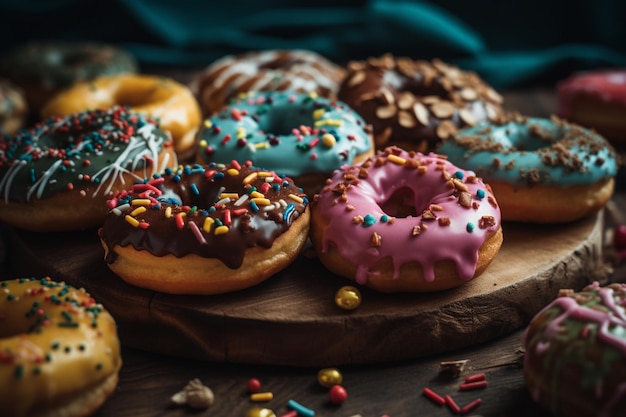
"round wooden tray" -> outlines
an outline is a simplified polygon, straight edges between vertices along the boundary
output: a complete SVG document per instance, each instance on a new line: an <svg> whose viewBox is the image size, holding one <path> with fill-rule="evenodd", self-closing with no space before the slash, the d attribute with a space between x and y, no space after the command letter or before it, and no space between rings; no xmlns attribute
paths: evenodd
<svg viewBox="0 0 626 417"><path fill-rule="evenodd" d="M48 276L86 289L113 314L117 321L122 344L155 352L213 361L298 366L322 366L379 362L412 358L458 349L484 342L522 327L563 288L579 289L588 283L605 278L606 269L602 261L602 213L584 220L564 225L503 224L504 242L499 254L484 274L459 288L434 294L383 294L362 288L363 304L355 311L343 311L334 304L334 294L341 286L353 283L329 273L308 249L290 266L260 285L234 293L210 296L187 296L163 294L131 286L110 271L104 262L96 230L68 233L42 234L10 229L6 231L9 265L18 276Z"/></svg>

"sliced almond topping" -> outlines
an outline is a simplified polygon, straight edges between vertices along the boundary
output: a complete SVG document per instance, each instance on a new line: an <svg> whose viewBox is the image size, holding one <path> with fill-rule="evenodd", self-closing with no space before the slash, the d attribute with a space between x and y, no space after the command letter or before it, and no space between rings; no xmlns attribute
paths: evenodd
<svg viewBox="0 0 626 417"><path fill-rule="evenodd" d="M445 119L449 119L454 115L456 108L451 102L447 101L439 101L431 106L431 110L434 115L438 118Z"/></svg>
<svg viewBox="0 0 626 417"><path fill-rule="evenodd" d="M406 111L400 111L398 114L398 122L400 126L410 129L416 126L416 120L414 116L410 113Z"/></svg>
<svg viewBox="0 0 626 417"><path fill-rule="evenodd" d="M456 125L452 122L448 120L444 120L437 126L436 133L438 138L442 139L446 139L454 135L458 132Z"/></svg>
<svg viewBox="0 0 626 417"><path fill-rule="evenodd" d="M415 97L412 93L408 92L403 92L400 96L397 102L397 105L399 109L404 110L410 109L415 101Z"/></svg>
<svg viewBox="0 0 626 417"><path fill-rule="evenodd" d="M470 126L474 126L476 123L476 119L474 115L466 108L462 108L464 109L459 110L459 115L461 119L466 125Z"/></svg>
<svg viewBox="0 0 626 417"><path fill-rule="evenodd" d="M347 83L348 88L349 87L353 87L360 84L365 80L366 76L365 72L363 71L358 71L351 77Z"/></svg>
<svg viewBox="0 0 626 417"><path fill-rule="evenodd" d="M376 145L380 147L385 145L389 140L393 132L393 131L392 127L386 127L383 131L375 136L375 141Z"/></svg>
<svg viewBox="0 0 626 417"><path fill-rule="evenodd" d="M478 98L478 94L475 89L466 87L462 89L459 93L459 94L464 100L469 101L473 101L477 99Z"/></svg>
<svg viewBox="0 0 626 417"><path fill-rule="evenodd" d="M413 106L413 112L418 122L424 126L428 126L429 122L429 112L427 108L421 103L420 102L416 102Z"/></svg>
<svg viewBox="0 0 626 417"><path fill-rule="evenodd" d="M392 117L396 114L396 106L390 105L386 105L388 106L381 106L376 109L376 116L381 119L388 119Z"/></svg>

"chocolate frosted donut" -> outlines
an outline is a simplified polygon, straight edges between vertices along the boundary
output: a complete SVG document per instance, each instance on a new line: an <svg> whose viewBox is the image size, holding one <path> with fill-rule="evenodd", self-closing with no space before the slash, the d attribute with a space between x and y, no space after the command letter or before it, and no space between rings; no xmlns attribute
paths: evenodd
<svg viewBox="0 0 626 417"><path fill-rule="evenodd" d="M107 75L130 72L137 72L137 64L134 58L126 52L110 45L92 42L33 42L19 46L8 52L0 61L0 74L8 78L23 89L31 112L37 114L46 102L55 94L78 81L89 80L101 75Z"/></svg>
<svg viewBox="0 0 626 417"><path fill-rule="evenodd" d="M261 282L293 261L308 238L309 215L307 198L291 180L272 171L253 168L250 163L233 162L227 165L219 164L184 166L175 171L168 170L141 183L134 184L130 190L118 193L109 203L111 210L100 231L100 238L105 251L105 258L112 271L131 284L163 292L185 294L212 294L238 290Z"/></svg>
<svg viewBox="0 0 626 417"><path fill-rule="evenodd" d="M391 144L409 150L416 150L422 152L433 151L440 141L456 133L459 128L471 126L483 121L497 119L502 115L502 97L474 73L462 71L458 68L436 59L432 61L415 61L409 58L386 55L379 58L370 58L366 61L351 61L348 66L348 73L339 89L338 98L348 104L373 126L376 146L381 149Z"/></svg>
<svg viewBox="0 0 626 417"><path fill-rule="evenodd" d="M210 115L218 111L223 107L229 104L229 100L236 97L240 94L255 91L291 91L303 93L309 93L313 92L323 97L334 98L344 74L344 70L324 57L314 52L306 50L266 50L226 56L209 65L205 70L194 79L190 86L198 98L205 115Z"/></svg>

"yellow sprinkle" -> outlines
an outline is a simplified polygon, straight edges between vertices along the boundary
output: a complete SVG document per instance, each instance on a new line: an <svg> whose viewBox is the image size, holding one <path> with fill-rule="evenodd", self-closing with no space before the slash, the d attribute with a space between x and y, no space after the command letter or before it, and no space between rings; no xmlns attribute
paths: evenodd
<svg viewBox="0 0 626 417"><path fill-rule="evenodd" d="M202 140L199 142L199 146L202 148L204 148L208 145L207 144L206 140Z"/></svg>
<svg viewBox="0 0 626 417"><path fill-rule="evenodd" d="M218 196L220 200L225 198L234 199L238 199L239 197L238 193L222 193Z"/></svg>
<svg viewBox="0 0 626 417"><path fill-rule="evenodd" d="M166 218L170 218L172 214L172 212L171 214L172 210L171 207L167 207L165 211L165 216Z"/></svg>
<svg viewBox="0 0 626 417"><path fill-rule="evenodd" d="M246 132L245 128L241 127L238 127L236 135L237 139L245 138L246 134Z"/></svg>
<svg viewBox="0 0 626 417"><path fill-rule="evenodd" d="M243 179L245 180L241 181L244 183L242 184L248 184L253 181L253 180L257 178L257 172L253 172Z"/></svg>
<svg viewBox="0 0 626 417"><path fill-rule="evenodd" d="M211 217L206 217L203 224L203 228L204 232L209 233L212 225L214 223L214 219Z"/></svg>
<svg viewBox="0 0 626 417"><path fill-rule="evenodd" d="M406 163L406 159L402 158L392 154L389 154L387 158L389 161L398 165L403 165Z"/></svg>
<svg viewBox="0 0 626 417"><path fill-rule="evenodd" d="M137 208L130 213L130 216L134 217L142 213L146 212L146 210L147 210L145 206L141 206Z"/></svg>
<svg viewBox="0 0 626 417"><path fill-rule="evenodd" d="M150 205L151 201L148 199L134 199L133 201L132 199L131 205L135 206L139 205L141 206Z"/></svg>
<svg viewBox="0 0 626 417"><path fill-rule="evenodd" d="M331 134L327 133L322 136L322 143L326 146L330 148L334 146L336 144L336 140L334 136Z"/></svg>
<svg viewBox="0 0 626 417"><path fill-rule="evenodd" d="M250 395L250 400L254 402L262 402L269 401L273 399L273 393L271 392L261 392L257 393L254 393Z"/></svg>
<svg viewBox="0 0 626 417"><path fill-rule="evenodd" d="M229 232L229 230L228 226L224 225L221 225L216 228L214 232L215 235L220 235L225 234Z"/></svg>
<svg viewBox="0 0 626 417"><path fill-rule="evenodd" d="M181 212L177 214L181 216L179 217L186 217L187 212L186 214L186 212Z"/></svg>
<svg viewBox="0 0 626 417"><path fill-rule="evenodd" d="M309 92L308 95L309 97L314 99L318 97L318 96L317 92L313 91Z"/></svg>
<svg viewBox="0 0 626 417"><path fill-rule="evenodd" d="M210 119L206 119L204 122L204 127L207 128L207 129L212 127L213 125L212 121Z"/></svg>
<svg viewBox="0 0 626 417"><path fill-rule="evenodd" d="M304 200L300 197L294 194L289 194L288 197L293 200L299 203L303 203Z"/></svg>
<svg viewBox="0 0 626 417"><path fill-rule="evenodd" d="M140 222L136 219L130 216L131 215L126 215L125 218L126 221L134 227L138 227Z"/></svg>
<svg viewBox="0 0 626 417"><path fill-rule="evenodd" d="M321 126L326 125L339 127L343 125L343 121L334 119L325 119L323 120L318 120L314 123L316 127L317 126Z"/></svg>
<svg viewBox="0 0 626 417"><path fill-rule="evenodd" d="M227 173L232 176L236 176L239 175L239 171L238 170L234 168L231 168L227 170Z"/></svg>
<svg viewBox="0 0 626 417"><path fill-rule="evenodd" d="M313 120L317 120L319 119L325 114L326 110L323 108L319 108L313 112Z"/></svg>
<svg viewBox="0 0 626 417"><path fill-rule="evenodd" d="M266 149L270 147L270 146L269 142L259 142L261 143L256 143L254 146L255 149Z"/></svg>
<svg viewBox="0 0 626 417"><path fill-rule="evenodd" d="M264 194L261 193L257 191L254 191L249 194L251 198L265 198Z"/></svg>
<svg viewBox="0 0 626 417"><path fill-rule="evenodd" d="M254 202L258 205L266 206L271 204L270 200L266 198L253 198L250 200Z"/></svg>
<svg viewBox="0 0 626 417"><path fill-rule="evenodd" d="M258 176L261 178L264 178L273 176L273 172L263 171L262 172L258 172Z"/></svg>

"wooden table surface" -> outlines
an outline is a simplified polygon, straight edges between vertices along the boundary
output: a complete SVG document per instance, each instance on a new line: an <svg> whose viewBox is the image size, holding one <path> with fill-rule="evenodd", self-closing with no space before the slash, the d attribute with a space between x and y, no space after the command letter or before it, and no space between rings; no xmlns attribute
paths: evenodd
<svg viewBox="0 0 626 417"><path fill-rule="evenodd" d="M96 415L100 417L209 416L244 416L251 407L260 406L272 409L278 417L288 412L287 401L293 400L315 411L315 416L353 417L449 416L454 414L446 407L436 405L421 394L426 386L442 395L449 393L461 406L477 398L482 398L482 404L469 415L493 416L550 416L534 404L527 390L522 373L523 353L521 347L523 328L508 335L479 346L416 360L370 365L352 365L339 368L344 377L343 384L348 393L348 399L340 406L330 405L327 390L317 384L317 368L303 368L205 362L123 348L123 365L117 390ZM507 107L528 115L547 116L556 109L553 91L544 88L508 92L504 94ZM208 410L196 410L171 404L169 398L194 378L198 378L212 389L215 395L215 403ZM626 212L626 193L624 184L618 184L618 189L605 214L606 228L623 221L620 213ZM247 390L247 382L251 377L261 380L263 391L272 391L273 400L262 403L251 402ZM460 392L458 388L464 376L485 372L488 385L485 389ZM451 360L470 360L461 376L456 378L440 371L440 362ZM624 269L618 264L614 269L613 276L623 274ZM10 275L12 271L4 270L3 275ZM330 338L334 335L319 335Z"/></svg>

